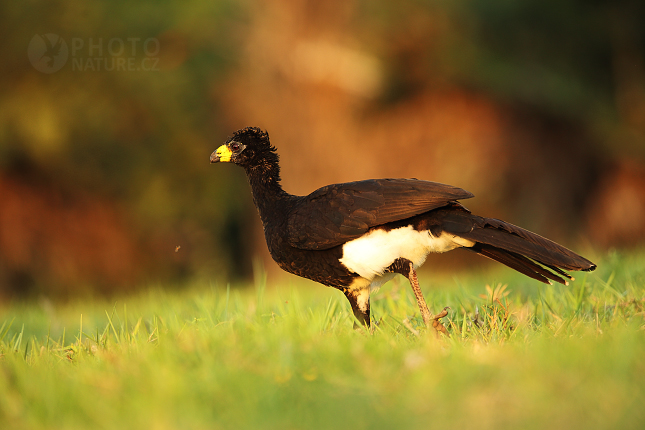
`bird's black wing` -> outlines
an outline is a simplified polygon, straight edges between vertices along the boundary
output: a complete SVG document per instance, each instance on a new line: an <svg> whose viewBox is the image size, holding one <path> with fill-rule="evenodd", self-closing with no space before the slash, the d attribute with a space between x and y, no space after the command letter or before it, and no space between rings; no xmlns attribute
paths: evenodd
<svg viewBox="0 0 645 430"><path fill-rule="evenodd" d="M289 214L287 229L287 241L293 246L300 249L317 250L327 249L339 245L356 238L367 232L369 228L387 223L404 219L441 207L452 201L474 197L471 193L459 188L438 183L413 179L377 179L331 185L321 188L302 198Z"/></svg>

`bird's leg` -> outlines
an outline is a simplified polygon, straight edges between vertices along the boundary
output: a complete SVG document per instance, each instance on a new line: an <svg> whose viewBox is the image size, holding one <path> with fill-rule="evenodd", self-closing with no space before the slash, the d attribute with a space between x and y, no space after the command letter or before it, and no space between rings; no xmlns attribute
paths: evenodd
<svg viewBox="0 0 645 430"><path fill-rule="evenodd" d="M353 290L346 288L343 291L351 306L355 317L362 326L370 327L370 311L369 292L369 288L365 289ZM355 321L354 328L356 329L360 327Z"/></svg>
<svg viewBox="0 0 645 430"><path fill-rule="evenodd" d="M410 283L418 304L424 322L427 327L431 326L432 315L429 310L426 303L418 282L418 278L411 262L409 263L408 278Z"/></svg>
<svg viewBox="0 0 645 430"><path fill-rule="evenodd" d="M431 324L437 334L442 333L447 336L450 336L447 330L440 321L440 319L448 314L449 307L445 307L439 314L432 316L428 308L420 288L417 277L416 272L413 267L413 265L410 261L409 266L409 274L408 278L414 292L425 324L428 328Z"/></svg>
<svg viewBox="0 0 645 430"><path fill-rule="evenodd" d="M437 333L441 332L447 336L449 335L445 327L441 324L440 319L447 315L447 310L449 307L444 308L441 313L434 316L430 313L419 285L417 276L411 261L403 258L399 258L391 265L385 271L402 274L408 278L415 296L424 322L427 327L433 326Z"/></svg>

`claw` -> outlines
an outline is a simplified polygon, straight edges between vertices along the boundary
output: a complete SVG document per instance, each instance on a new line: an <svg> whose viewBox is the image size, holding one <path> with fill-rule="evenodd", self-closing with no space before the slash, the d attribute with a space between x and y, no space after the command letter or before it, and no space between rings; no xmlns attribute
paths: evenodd
<svg viewBox="0 0 645 430"><path fill-rule="evenodd" d="M450 337L450 335L447 330L443 325L440 320L442 318L448 315L448 310L451 309L448 305L438 314L432 317L432 326L435 330L437 334L437 336L440 332L448 337Z"/></svg>

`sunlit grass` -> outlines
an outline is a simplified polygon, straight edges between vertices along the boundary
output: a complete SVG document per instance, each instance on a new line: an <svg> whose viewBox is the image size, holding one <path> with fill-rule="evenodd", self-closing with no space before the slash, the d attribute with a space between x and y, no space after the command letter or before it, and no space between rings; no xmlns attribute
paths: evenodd
<svg viewBox="0 0 645 430"><path fill-rule="evenodd" d="M254 285L244 289L198 283L175 293L156 288L114 301L98 299L59 304L43 300L31 303L15 303L0 310L0 429L25 428L166 428L170 429L259 428L642 428L645 417L645 261L642 254L609 254L595 274L582 274L569 286L544 286L505 271L444 281L422 289L435 313L448 304L452 311L443 321L452 337L439 339L423 326L412 292L404 281L394 282L376 295L372 303L374 317L379 323L372 333L353 329L351 312L342 293L295 280L275 286L260 272Z"/></svg>

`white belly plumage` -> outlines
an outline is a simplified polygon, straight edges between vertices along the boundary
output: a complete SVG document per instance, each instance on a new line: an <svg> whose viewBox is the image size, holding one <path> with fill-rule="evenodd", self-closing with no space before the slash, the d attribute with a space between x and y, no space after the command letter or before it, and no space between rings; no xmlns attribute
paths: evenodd
<svg viewBox="0 0 645 430"><path fill-rule="evenodd" d="M373 230L367 234L362 236L343 245L343 255L340 261L347 268L362 277L371 288L378 287L392 278L394 274L384 274L384 270L398 258L404 258L410 260L416 269L424 263L429 253L443 253L462 246L473 246L474 242L443 232L439 237L435 237L428 231L415 231L411 225L387 231L379 229Z"/></svg>

